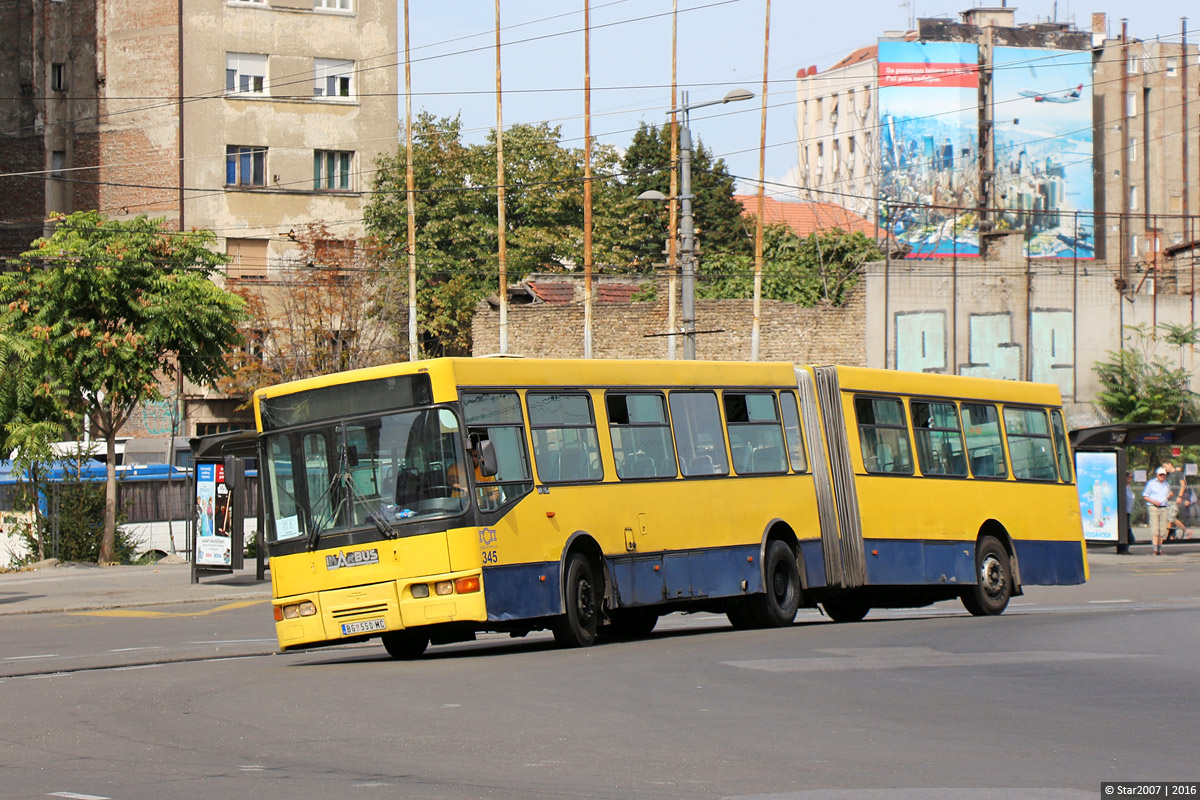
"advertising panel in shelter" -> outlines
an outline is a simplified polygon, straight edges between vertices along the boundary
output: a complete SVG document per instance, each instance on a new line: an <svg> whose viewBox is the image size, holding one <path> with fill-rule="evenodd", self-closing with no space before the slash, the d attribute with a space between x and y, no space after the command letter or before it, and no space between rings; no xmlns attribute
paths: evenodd
<svg viewBox="0 0 1200 800"><path fill-rule="evenodd" d="M1076 451L1075 456L1077 485L1084 536L1087 541L1106 542L1117 542L1119 529L1118 522L1118 487L1117 452L1100 452Z"/></svg>
<svg viewBox="0 0 1200 800"><path fill-rule="evenodd" d="M1030 257L1094 257L1092 56L1090 52L1034 48L996 47L993 52L993 106L997 205L1003 209L996 224L1001 229L1027 230L1026 251Z"/></svg>

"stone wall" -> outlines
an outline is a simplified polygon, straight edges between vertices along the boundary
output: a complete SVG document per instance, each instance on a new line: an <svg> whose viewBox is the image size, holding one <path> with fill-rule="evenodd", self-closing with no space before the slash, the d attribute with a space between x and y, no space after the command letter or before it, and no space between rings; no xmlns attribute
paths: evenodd
<svg viewBox="0 0 1200 800"><path fill-rule="evenodd" d="M865 332L865 293L856 289L845 307L804 308L794 304L768 300L762 301L759 360L782 360L804 363L866 364ZM659 335L667 331L668 304L661 291L656 302L605 303L593 305L593 357L601 358L667 359L668 337ZM581 303L565 304L539 303L508 308L509 353L530 357L551 358L583 358L584 309ZM750 360L753 310L751 300L697 300L697 358L707 360ZM486 301L479 305L472 326L474 356L499 352L499 310ZM676 358L682 358L682 336L676 336Z"/></svg>

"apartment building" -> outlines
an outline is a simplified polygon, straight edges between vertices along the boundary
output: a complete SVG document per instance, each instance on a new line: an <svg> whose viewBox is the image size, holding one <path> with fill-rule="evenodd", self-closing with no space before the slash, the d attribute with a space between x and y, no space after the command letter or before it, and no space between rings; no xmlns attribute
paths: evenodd
<svg viewBox="0 0 1200 800"><path fill-rule="evenodd" d="M229 280L269 282L273 270L285 266L298 252L288 233L310 222L323 221L336 238L357 239L363 235L362 213L377 156L397 146L397 5L376 0L31 0L0 5L0 47L15 57L0 60L0 169L7 189L0 196L0 255L19 253L44 232L49 213L93 209L114 217L142 214L166 218L174 228L211 228L230 257ZM217 432L246 416L234 410L241 400L188 389L187 435Z"/></svg>

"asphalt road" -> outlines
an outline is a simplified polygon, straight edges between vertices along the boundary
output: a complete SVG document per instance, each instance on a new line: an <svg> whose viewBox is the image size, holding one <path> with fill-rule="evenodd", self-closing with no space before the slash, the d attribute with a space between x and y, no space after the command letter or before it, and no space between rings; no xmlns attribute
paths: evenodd
<svg viewBox="0 0 1200 800"><path fill-rule="evenodd" d="M518 640L489 635L474 643L434 648L418 662L393 662L375 643L277 655L265 602L204 603L84 613L0 617L0 797L189 798L771 798L775 800L962 798L1095 798L1103 780L1200 780L1200 562L1141 559L1137 565L1093 566L1093 581L1084 587L1033 588L1000 618L974 619L953 602L913 611L874 613L863 623L838 625L807 611L791 629L735 632L719 617L674 615L648 640L558 651L545 633Z"/></svg>

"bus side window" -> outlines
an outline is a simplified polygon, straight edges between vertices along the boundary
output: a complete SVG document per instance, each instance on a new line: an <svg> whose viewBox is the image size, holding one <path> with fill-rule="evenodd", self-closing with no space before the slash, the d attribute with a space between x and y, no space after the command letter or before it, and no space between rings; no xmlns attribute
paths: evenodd
<svg viewBox="0 0 1200 800"><path fill-rule="evenodd" d="M516 392L464 393L461 398L464 417L473 446L478 447L481 441L489 441L496 457L497 471L494 476L483 476L476 462L474 470L476 498L481 511L492 511L531 492L533 486L524 436L524 423L519 396Z"/></svg>
<svg viewBox="0 0 1200 800"><path fill-rule="evenodd" d="M910 443L902 404L898 398L856 397L854 402L864 465L868 473L913 474L913 464Z"/></svg>
<svg viewBox="0 0 1200 800"><path fill-rule="evenodd" d="M668 400L680 467L684 476L725 475L729 474L729 466L716 396L713 392L691 391L670 392Z"/></svg>
<svg viewBox="0 0 1200 800"><path fill-rule="evenodd" d="M793 471L800 473L807 471L807 466L802 438L802 432L796 396L792 391L780 392L780 408L782 416L790 461Z"/></svg>
<svg viewBox="0 0 1200 800"><path fill-rule="evenodd" d="M1051 419L1058 459L1058 463L1061 481L1065 483L1072 483L1073 479L1071 467L1071 456L1063 420L1062 413L1057 409L1051 411Z"/></svg>
<svg viewBox="0 0 1200 800"><path fill-rule="evenodd" d="M589 394L545 393L528 392L526 398L534 446L534 458L539 477L545 482L575 482L600 480L603 475L596 429Z"/></svg>
<svg viewBox="0 0 1200 800"><path fill-rule="evenodd" d="M782 430L773 392L740 393L725 392L723 396L730 447L734 460L735 469L740 474L782 473L787 469L784 457Z"/></svg>
<svg viewBox="0 0 1200 800"><path fill-rule="evenodd" d="M928 475L966 477L967 469L957 410L952 402L936 402L912 401L911 408L918 460L922 473Z"/></svg>
<svg viewBox="0 0 1200 800"><path fill-rule="evenodd" d="M616 461L618 478L623 479L676 477L676 463L663 395L656 393L610 393L605 398L609 421L609 429Z"/></svg>
<svg viewBox="0 0 1200 800"><path fill-rule="evenodd" d="M968 459L972 474L976 477L989 478L1007 478L1007 470L1005 458L1000 436L998 412L993 404L962 403L961 409L965 431Z"/></svg>
<svg viewBox="0 0 1200 800"><path fill-rule="evenodd" d="M1006 406L1004 410L1004 419L1014 477L1024 480L1055 481L1057 477L1053 447L1045 410L1040 408L1025 408Z"/></svg>

